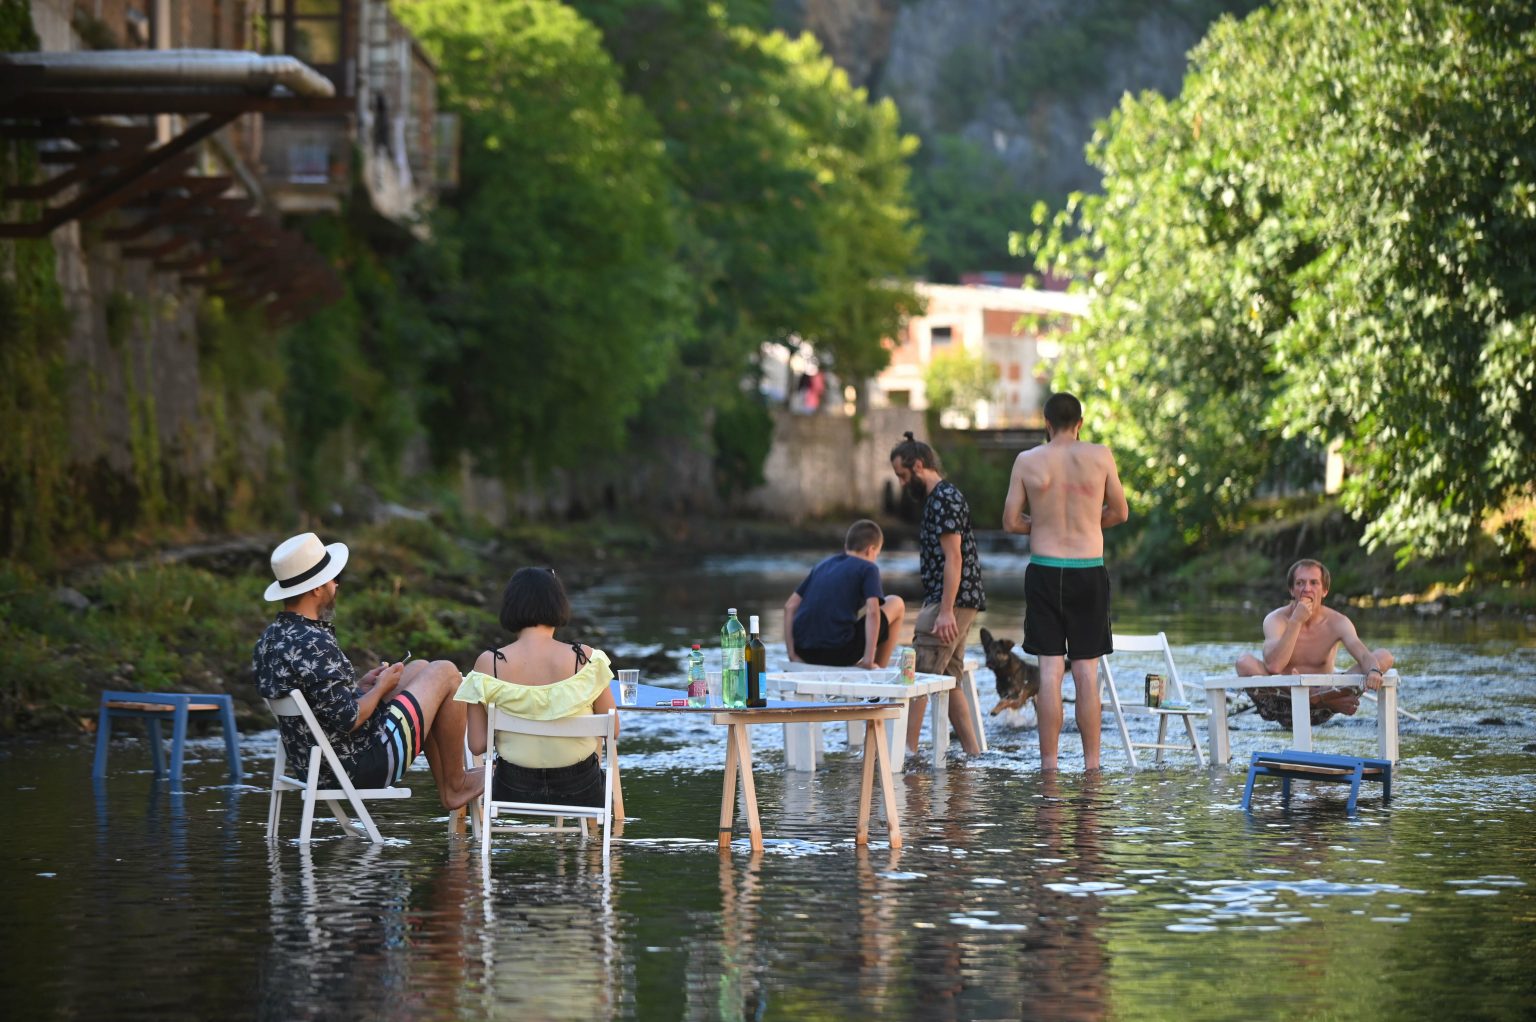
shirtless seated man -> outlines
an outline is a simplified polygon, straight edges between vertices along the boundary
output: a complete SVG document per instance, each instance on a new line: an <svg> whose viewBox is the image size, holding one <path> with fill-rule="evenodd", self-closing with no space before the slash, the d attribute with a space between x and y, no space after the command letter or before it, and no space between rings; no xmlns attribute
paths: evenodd
<svg viewBox="0 0 1536 1022"><path fill-rule="evenodd" d="M1263 621L1265 641L1260 658L1246 653L1236 663L1238 676L1249 677L1290 674L1335 674L1335 660L1341 644L1357 662L1351 671L1337 673L1364 678L1365 687L1374 690L1380 686L1383 673L1393 667L1396 658L1386 649L1370 650L1358 636L1355 627L1344 614L1322 605L1332 583L1327 568L1314 559L1299 559L1287 573L1291 602L1270 612ZM1318 725L1337 713L1352 715L1358 709L1360 688L1356 686L1314 689L1309 693L1312 707L1311 724ZM1285 688L1250 689L1257 710L1264 719L1291 725L1290 695Z"/></svg>

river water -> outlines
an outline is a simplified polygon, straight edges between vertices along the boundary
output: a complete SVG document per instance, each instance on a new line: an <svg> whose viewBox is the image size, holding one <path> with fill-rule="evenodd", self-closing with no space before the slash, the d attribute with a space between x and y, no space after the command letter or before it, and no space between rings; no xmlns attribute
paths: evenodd
<svg viewBox="0 0 1536 1022"><path fill-rule="evenodd" d="M606 876L595 848L564 839L499 838L485 873L472 840L449 836L424 764L408 778L417 799L373 805L389 843L371 847L322 824L313 845L266 844L263 790L276 732L244 735L245 786L228 785L216 735L195 741L182 791L152 778L143 744L127 738L114 748L106 784L92 788L88 742L19 742L0 748L0 814L7 822L0 984L11 1019L908 1018L938 1019L1529 1018L1536 1016L1536 631L1522 622L1356 617L1366 640L1398 653L1405 705L1424 720L1404 722L1392 803L1368 786L1355 819L1345 817L1342 787L1300 784L1289 812L1262 781L1251 815L1239 811L1243 773L1195 768L1187 756L1131 774L1109 727L1102 775L1086 776L1070 724L1060 777L1041 777L1035 734L989 719L990 752L938 771L913 767L896 785L907 846L892 852L877 824L868 850L852 845L859 763L828 728L829 763L815 775L784 773L778 729L759 728L753 741L767 852L751 856L741 827L730 857L715 851L723 735L705 720L629 714L621 743L628 820ZM817 554L720 559L617 575L575 597L580 614L602 623L614 661L710 640L728 605L763 614L766 636L779 636L782 603ZM1183 672L1219 672L1257 640L1262 609L1171 607L1117 594L1118 631L1168 631ZM980 624L1018 638L1022 558L988 555L990 607ZM1315 730L1319 750L1368 754L1375 750L1373 708ZM1234 717L1233 761L1288 745L1289 733L1247 715ZM897 551L881 559L890 589L915 596L915 558ZM996 700L989 672L978 674L985 706ZM1141 676L1132 660L1120 682Z"/></svg>

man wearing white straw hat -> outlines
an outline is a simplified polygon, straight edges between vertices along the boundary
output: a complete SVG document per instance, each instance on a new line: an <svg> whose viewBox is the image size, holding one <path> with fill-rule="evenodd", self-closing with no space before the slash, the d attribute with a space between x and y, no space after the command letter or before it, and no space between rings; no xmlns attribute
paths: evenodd
<svg viewBox="0 0 1536 1022"><path fill-rule="evenodd" d="M341 572L348 560L348 548L342 543L323 544L313 532L290 538L275 549L270 560L276 580L265 591L266 601L283 601L284 607L256 643L252 668L260 695L267 698L283 697L297 687L303 694L352 781L363 788L396 785L418 753L425 752L445 808L461 808L482 791L483 773L464 770L465 706L451 698L463 679L450 661L395 663L378 666L359 678L338 644L332 622ZM313 741L300 717L279 718L281 737L291 762L307 762Z"/></svg>

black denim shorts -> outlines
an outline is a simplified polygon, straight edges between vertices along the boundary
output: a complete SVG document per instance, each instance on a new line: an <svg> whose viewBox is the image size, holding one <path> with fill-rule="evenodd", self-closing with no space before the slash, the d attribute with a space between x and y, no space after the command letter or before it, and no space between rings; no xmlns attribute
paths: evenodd
<svg viewBox="0 0 1536 1022"><path fill-rule="evenodd" d="M600 807L604 804L605 775L600 766L598 756L594 753L585 760L566 767L544 769L523 767L509 761L499 760L496 764L492 785L492 798L496 801Z"/></svg>

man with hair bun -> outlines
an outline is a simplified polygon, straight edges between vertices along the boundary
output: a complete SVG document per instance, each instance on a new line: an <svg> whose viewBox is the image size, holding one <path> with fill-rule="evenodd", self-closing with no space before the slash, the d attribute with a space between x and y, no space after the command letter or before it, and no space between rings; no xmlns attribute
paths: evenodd
<svg viewBox="0 0 1536 1022"><path fill-rule="evenodd" d="M918 672L949 674L958 681L964 669L964 651L972 622L986 606L980 562L967 501L959 489L944 477L939 459L933 448L908 432L889 454L893 472L911 497L924 502L919 532L920 571L923 587L923 606L915 621L913 642ZM976 755L980 750L964 688L958 685L950 692L950 720L966 754ZM907 751L915 753L927 697L920 697L911 701L908 718Z"/></svg>

